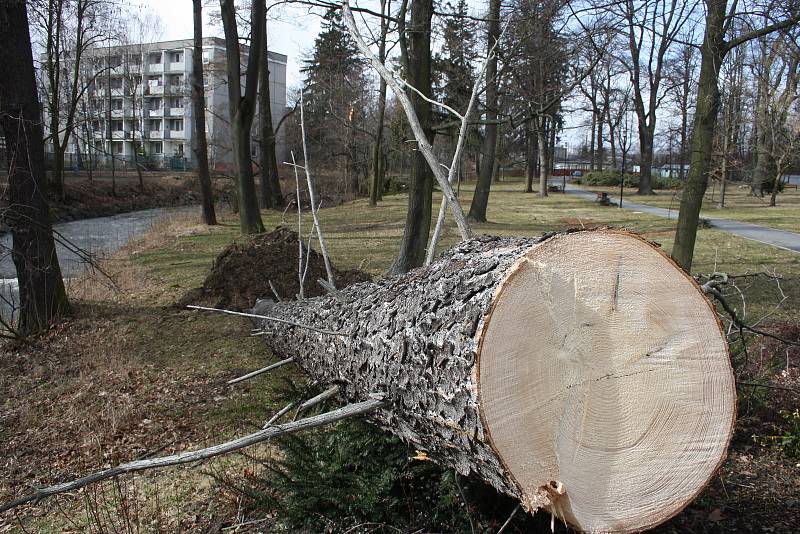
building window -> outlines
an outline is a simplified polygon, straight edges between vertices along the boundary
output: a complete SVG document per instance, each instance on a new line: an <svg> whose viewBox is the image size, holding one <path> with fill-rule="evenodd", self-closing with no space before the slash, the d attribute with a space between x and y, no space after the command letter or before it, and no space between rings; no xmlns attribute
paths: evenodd
<svg viewBox="0 0 800 534"><path fill-rule="evenodd" d="M208 63L210 61L211 57L211 50L203 50L202 55L202 60L204 63Z"/></svg>
<svg viewBox="0 0 800 534"><path fill-rule="evenodd" d="M160 65L162 61L162 54L160 53L154 53L149 55L149 63L155 65Z"/></svg>
<svg viewBox="0 0 800 534"><path fill-rule="evenodd" d="M151 120L150 123L150 129L160 131L161 129L161 121L162 120L159 119L155 120Z"/></svg>
<svg viewBox="0 0 800 534"><path fill-rule="evenodd" d="M173 98L172 101L172 108L183 108L184 106L183 99L181 98Z"/></svg>
<svg viewBox="0 0 800 534"><path fill-rule="evenodd" d="M161 98L152 98L151 101L150 109L153 110L160 110L161 108L162 102Z"/></svg>
<svg viewBox="0 0 800 534"><path fill-rule="evenodd" d="M163 143L161 142L151 142L150 145L152 154L162 154L163 152Z"/></svg>
<svg viewBox="0 0 800 534"><path fill-rule="evenodd" d="M123 108L123 100L121 99L112 99L111 103L112 105L112 109L115 110L122 110Z"/></svg>
<svg viewBox="0 0 800 534"><path fill-rule="evenodd" d="M112 89L122 89L123 85L123 82L121 77L114 77L116 78L111 78L110 85Z"/></svg>
<svg viewBox="0 0 800 534"><path fill-rule="evenodd" d="M96 120L92 121L92 127L93 131L98 131L100 128L100 122L99 120Z"/></svg>
<svg viewBox="0 0 800 534"><path fill-rule="evenodd" d="M112 142L113 148L113 152L116 154L122 154L123 152L123 143L121 142L114 142L113 144Z"/></svg>
<svg viewBox="0 0 800 534"><path fill-rule="evenodd" d="M123 129L123 121L121 120L115 120L111 122L112 126L112 131L122 131Z"/></svg>
<svg viewBox="0 0 800 534"><path fill-rule="evenodd" d="M184 145L182 143L175 145L175 155L178 156L182 157L184 154Z"/></svg>
<svg viewBox="0 0 800 534"><path fill-rule="evenodd" d="M118 67L122 65L122 57L120 56L112 56L108 58L109 66L112 68Z"/></svg>
<svg viewBox="0 0 800 534"><path fill-rule="evenodd" d="M175 63L184 61L183 60L183 52L172 52L171 55L171 62Z"/></svg>
<svg viewBox="0 0 800 534"><path fill-rule="evenodd" d="M178 86L182 86L184 81L184 78L182 74L178 74L170 76L170 81L171 85Z"/></svg>
<svg viewBox="0 0 800 534"><path fill-rule="evenodd" d="M170 129L173 131L183 131L184 129L184 123L183 119L171 119L170 123L171 123Z"/></svg>

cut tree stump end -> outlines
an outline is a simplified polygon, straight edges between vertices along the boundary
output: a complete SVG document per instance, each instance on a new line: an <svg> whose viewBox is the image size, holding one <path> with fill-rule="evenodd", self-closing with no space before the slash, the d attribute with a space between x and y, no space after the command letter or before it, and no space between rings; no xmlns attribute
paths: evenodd
<svg viewBox="0 0 800 534"><path fill-rule="evenodd" d="M635 532L654 526L677 514L707 485L726 455L735 419L735 383L725 336L715 310L694 281L658 248L633 234L603 230L558 235L531 247L511 268L498 287L480 332L476 379L481 417L491 444L530 512L541 507L585 532Z"/></svg>

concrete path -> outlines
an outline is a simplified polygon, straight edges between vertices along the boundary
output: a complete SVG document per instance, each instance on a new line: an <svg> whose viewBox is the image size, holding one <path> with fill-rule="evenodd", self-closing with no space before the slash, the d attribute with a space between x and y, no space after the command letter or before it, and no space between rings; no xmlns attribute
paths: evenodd
<svg viewBox="0 0 800 534"><path fill-rule="evenodd" d="M708 221L712 227L731 233L744 238L771 245L782 249L800 253L800 234L730 219L704 217L701 213L702 218ZM629 202L623 197L623 208L651 214L671 219L677 219L678 213L677 207L673 210ZM588 191L569 183L566 187L566 193L593 201L596 201L596 192ZM608 195L612 202L619 203L619 197ZM800 227L800 219L797 226Z"/></svg>

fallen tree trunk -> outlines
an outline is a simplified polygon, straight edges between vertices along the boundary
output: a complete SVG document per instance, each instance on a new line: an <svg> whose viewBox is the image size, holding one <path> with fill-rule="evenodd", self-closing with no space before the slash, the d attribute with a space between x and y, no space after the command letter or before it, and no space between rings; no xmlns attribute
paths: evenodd
<svg viewBox="0 0 800 534"><path fill-rule="evenodd" d="M364 401L377 393L387 403L367 417L426 453L431 459L482 479L504 493L517 497L528 512L543 508L583 531L630 532L652 527L675 515L703 489L724 458L735 418L735 385L725 338L715 312L696 283L656 247L632 234L593 230L537 239L480 237L458 245L429 267L373 283L361 283L325 297L289 302L259 301L253 313L282 318L285 322L263 321L263 337L276 355L293 360L322 385L333 386L350 402Z"/></svg>

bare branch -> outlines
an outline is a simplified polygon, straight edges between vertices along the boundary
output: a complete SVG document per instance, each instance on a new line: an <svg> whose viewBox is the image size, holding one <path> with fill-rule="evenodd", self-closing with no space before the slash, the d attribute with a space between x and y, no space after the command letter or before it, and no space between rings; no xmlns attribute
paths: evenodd
<svg viewBox="0 0 800 534"><path fill-rule="evenodd" d="M269 371L279 368L288 364L294 362L294 358L287 358L260 369L234 379L228 381L227 384L232 385L260 375Z"/></svg>
<svg viewBox="0 0 800 534"><path fill-rule="evenodd" d="M325 425L350 417L368 413L387 405L383 399L372 398L368 400L352 404L318 415L306 418L299 421L273 426L227 442L203 449L152 459L134 461L96 472L76 480L39 489L32 494L9 502L0 506L0 513L4 512L28 503L36 503L48 497L76 490L107 479L116 477L123 474L161 468L204 460L228 453L266 441L276 436L284 435Z"/></svg>
<svg viewBox="0 0 800 534"><path fill-rule="evenodd" d="M434 153L431 145L417 117L410 100L398 81L370 49L358 30L348 0L343 0L342 6L343 12L343 21L360 52L365 55L378 73L386 82L398 99L404 110L417 142L419 149L424 156L452 210L462 238L466 240L472 237L472 232L462 208Z"/></svg>

